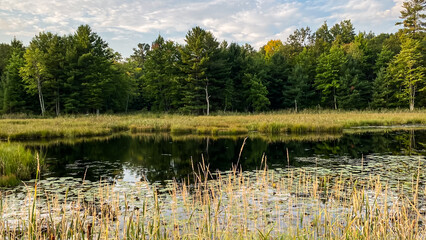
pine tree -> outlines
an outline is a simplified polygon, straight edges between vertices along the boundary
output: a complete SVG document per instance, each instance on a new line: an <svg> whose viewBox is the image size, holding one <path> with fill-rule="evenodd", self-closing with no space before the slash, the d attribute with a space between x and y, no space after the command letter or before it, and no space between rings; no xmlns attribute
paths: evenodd
<svg viewBox="0 0 426 240"><path fill-rule="evenodd" d="M25 63L23 57L24 53L24 49L22 43L21 42L14 44L16 46L12 48L12 54L5 69L5 73L3 107L3 112L6 113L21 112L25 112L26 108L26 99L24 86L23 81L19 73L21 67L23 67Z"/></svg>
<svg viewBox="0 0 426 240"><path fill-rule="evenodd" d="M387 45L384 45L381 51L378 56L375 67L376 71L376 76L378 76L374 79L373 86L373 93L372 98L373 96L372 107L375 108L386 108L391 107L393 102L392 97L392 92L397 90L391 88L389 75L387 71L388 66L395 54Z"/></svg>
<svg viewBox="0 0 426 240"><path fill-rule="evenodd" d="M178 73L177 64L180 57L177 45L170 41L165 41L163 37L159 36L152 44L152 50L147 55L144 65L144 74L143 76L144 92L152 101L152 109L159 111L169 111L176 107L177 102L180 100L180 96L176 96L177 79Z"/></svg>
<svg viewBox="0 0 426 240"><path fill-rule="evenodd" d="M67 74L67 78L64 85L66 92L64 102L65 111L70 113L83 112L94 112L98 113L102 110L112 110L110 105L111 99L118 98L125 98L118 101L125 102L128 94L115 95L116 84L115 77L119 76L120 69L113 66L115 59L115 53L109 48L107 43L100 37L87 25L82 25L77 29L76 33L68 38L68 47L66 55L66 63L65 70ZM126 78L118 78L123 81Z"/></svg>
<svg viewBox="0 0 426 240"><path fill-rule="evenodd" d="M255 74L246 73L243 78L244 95L246 98L246 105L249 109L248 110L259 112L259 111L263 111L268 110L268 106L270 105L270 101L267 97L268 92L267 89L262 83L261 79Z"/></svg>
<svg viewBox="0 0 426 240"><path fill-rule="evenodd" d="M192 28L185 37L186 45L181 49L182 63L181 69L186 75L184 88L183 106L181 110L188 113L200 113L204 111L208 116L210 111L210 96L209 90L210 82L206 73L207 68L211 57L218 47L219 45L211 32L208 32L199 27Z"/></svg>
<svg viewBox="0 0 426 240"><path fill-rule="evenodd" d="M368 107L371 101L372 91L372 81L369 80L367 74L369 71L368 57L366 53L366 42L363 34L361 32L355 39L355 41L345 46L347 49L346 59L340 79L341 84L339 92L339 99L341 107L345 109L364 109Z"/></svg>
<svg viewBox="0 0 426 240"><path fill-rule="evenodd" d="M426 18L426 14L423 12L426 8L426 0L410 0L403 3L403 10L399 13L401 13L400 19L405 19L401 22L397 22L396 25L404 25L404 31L408 34L413 38L420 39L420 33L424 33L426 28L426 24L423 20Z"/></svg>
<svg viewBox="0 0 426 240"><path fill-rule="evenodd" d="M268 58L265 65L267 72L266 80L267 84L266 85L268 92L267 98L269 99L270 103L270 108L274 110L281 109L289 106L285 105L285 97L286 93L289 89L288 77L290 69L284 55L279 52L277 52Z"/></svg>
<svg viewBox="0 0 426 240"><path fill-rule="evenodd" d="M293 67L291 72L289 76L289 87L288 91L284 92L285 105L289 107L294 107L295 111L299 109L306 108L313 106L320 102L316 97L316 93L314 84L315 74L316 76L315 67L315 59L312 52L306 48L296 57L296 63Z"/></svg>

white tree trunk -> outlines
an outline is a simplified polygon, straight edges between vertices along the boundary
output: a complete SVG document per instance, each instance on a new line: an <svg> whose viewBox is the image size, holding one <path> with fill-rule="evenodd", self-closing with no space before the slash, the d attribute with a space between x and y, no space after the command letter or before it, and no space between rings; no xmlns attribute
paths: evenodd
<svg viewBox="0 0 426 240"><path fill-rule="evenodd" d="M297 113L298 112L297 101L295 98L294 102L295 100L295 112Z"/></svg>
<svg viewBox="0 0 426 240"><path fill-rule="evenodd" d="M208 93L208 81L205 88L206 99L207 109L207 117L209 114L209 106L210 108L209 99L210 97Z"/></svg>
<svg viewBox="0 0 426 240"><path fill-rule="evenodd" d="M413 111L415 108L415 93L416 89L415 85L411 84L410 85L410 111Z"/></svg>
<svg viewBox="0 0 426 240"><path fill-rule="evenodd" d="M37 77L37 86L39 95L39 99L40 103L41 111L42 116L46 115L45 114L45 108L44 99L43 97L41 84L40 77Z"/></svg>

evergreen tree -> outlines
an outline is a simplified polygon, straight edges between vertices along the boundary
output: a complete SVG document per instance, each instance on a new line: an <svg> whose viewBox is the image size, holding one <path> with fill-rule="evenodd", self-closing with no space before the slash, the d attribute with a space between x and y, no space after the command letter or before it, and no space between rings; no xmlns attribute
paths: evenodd
<svg viewBox="0 0 426 240"><path fill-rule="evenodd" d="M45 95L51 100L47 102L48 110L54 110L56 116L59 116L61 112L61 104L62 106L61 97L64 83L66 76L64 73L65 55L66 50L64 43L63 38L57 35L52 35L48 34L43 35L46 39L45 59L47 70L50 76L49 80L45 83L45 87L47 90Z"/></svg>
<svg viewBox="0 0 426 240"><path fill-rule="evenodd" d="M291 59L295 57L304 50L307 46L311 44L313 40L312 38L311 31L309 27L305 27L307 28L303 28L297 29L287 38L286 45L283 46L283 51L285 52L289 52L289 54L284 55L288 55Z"/></svg>
<svg viewBox="0 0 426 240"><path fill-rule="evenodd" d="M266 63L267 73L265 84L267 88L268 92L267 98L269 99L270 103L270 109L276 110L290 107L287 105L285 105L286 101L285 97L290 87L288 81L288 77L290 68L284 56L280 51L270 56Z"/></svg>
<svg viewBox="0 0 426 240"><path fill-rule="evenodd" d="M137 67L140 68L142 68L149 52L150 50L150 45L145 43L139 43L137 47L138 48L133 48L134 53L130 57L130 61L131 61L135 62ZM153 44L153 48L157 46Z"/></svg>
<svg viewBox="0 0 426 240"><path fill-rule="evenodd" d="M243 106L245 101L244 96L241 92L242 86L242 79L244 75L244 71L247 67L247 58L248 50L245 48L235 43L231 43L227 49L227 60L226 64L229 68L229 76L226 80L223 93L224 95L224 110L234 110L243 111L245 107Z"/></svg>
<svg viewBox="0 0 426 240"><path fill-rule="evenodd" d="M391 84L390 75L387 70L389 65L396 53L392 51L388 44L385 43L382 48L381 52L379 53L374 67L376 76L378 76L374 79L373 86L373 92L372 99L373 97L372 106L374 108L384 108L395 107L398 100L394 98L394 92L398 91L398 88Z"/></svg>
<svg viewBox="0 0 426 240"><path fill-rule="evenodd" d="M184 91L184 95L182 100L183 104L182 111L189 113L198 113L205 112L209 116L210 106L210 98L211 96L209 92L210 81L206 72L210 59L218 47L219 45L211 32L208 32L199 27L195 27L188 32L185 39L186 45L181 49L182 63L181 70L186 74L185 83L183 87Z"/></svg>
<svg viewBox="0 0 426 240"><path fill-rule="evenodd" d="M268 92L266 87L263 85L261 80L256 74L246 73L243 78L244 95L246 98L245 104L248 109L246 110L254 111L258 112L268 110L268 106L270 105L269 99L267 97Z"/></svg>
<svg viewBox="0 0 426 240"><path fill-rule="evenodd" d="M229 101L234 90L234 87L230 78L230 72L231 70L228 64L227 42L222 42L219 47L214 50L210 57L207 65L206 74L210 84L209 91L211 98L211 110L225 110L230 106Z"/></svg>
<svg viewBox="0 0 426 240"><path fill-rule="evenodd" d="M366 42L363 34L361 32L352 43L346 45L347 49L346 61L343 67L344 68L340 79L341 84L339 92L339 98L340 106L345 109L363 109L368 107L371 101L372 92L371 87L372 87L371 82L368 78L367 73L371 71L368 62L368 57L365 50L366 48Z"/></svg>
<svg viewBox="0 0 426 240"><path fill-rule="evenodd" d="M426 0L410 0L403 3L403 10L399 13L401 13L400 19L405 19L401 22L397 22L396 25L404 25L404 32L408 34L413 38L417 39L421 38L420 34L425 32L426 27L426 23L424 21L426 15L424 12L426 8Z"/></svg>
<svg viewBox="0 0 426 240"><path fill-rule="evenodd" d="M314 85L314 81L316 73L315 59L312 52L306 48L297 56L296 63L293 67L291 72L289 76L289 83L290 85L289 90L284 93L285 105L289 107L294 107L295 111L299 109L312 107L319 103L316 97L316 93Z"/></svg>
<svg viewBox="0 0 426 240"><path fill-rule="evenodd" d="M11 55L11 47L9 44L1 43L0 46L0 110L4 109L3 108L4 94L4 88L6 84L6 80L5 71L7 64L8 66L8 61Z"/></svg>
<svg viewBox="0 0 426 240"><path fill-rule="evenodd" d="M330 29L330 33L332 36L333 41L338 41L344 44L348 44L354 40L355 36L354 28L350 20L345 20L340 22L340 24L336 24Z"/></svg>
<svg viewBox="0 0 426 240"><path fill-rule="evenodd" d="M20 70L25 64L23 56L25 51L22 43L15 39L13 44L12 54L5 69L4 77L5 79L4 84L3 113L25 112L28 104L25 100L26 100L25 91L23 81L19 73Z"/></svg>
<svg viewBox="0 0 426 240"><path fill-rule="evenodd" d="M145 74L143 76L144 92L152 100L152 109L159 111L169 111L179 107L180 95L176 96L180 92L177 90L178 86L178 72L177 65L180 58L177 45L170 41L165 41L163 37L159 36L152 44L152 49L148 54L144 64L144 70Z"/></svg>
<svg viewBox="0 0 426 240"><path fill-rule="evenodd" d="M120 68L114 67L115 55L113 51L109 48L107 43L103 40L87 25L82 25L77 29L76 33L68 38L68 46L66 57L67 67L66 65L67 79L65 84L66 88L66 95L64 101L65 111L70 113L83 112L94 112L98 113L102 110L112 110L110 104L112 99L117 102L126 103L127 94L116 95L115 91L117 87L117 82L123 81L128 78L124 78L116 71L120 71ZM124 110L124 104L121 109Z"/></svg>
<svg viewBox="0 0 426 240"><path fill-rule="evenodd" d="M328 52L330 48L333 41L333 37L328 27L327 22L323 22L325 23L319 28L317 30L313 35L314 44L312 46L315 53L315 56L318 57L324 53Z"/></svg>

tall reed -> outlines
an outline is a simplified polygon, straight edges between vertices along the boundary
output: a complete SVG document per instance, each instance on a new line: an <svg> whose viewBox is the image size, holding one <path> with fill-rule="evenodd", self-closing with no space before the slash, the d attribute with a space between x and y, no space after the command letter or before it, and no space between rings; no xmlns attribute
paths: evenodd
<svg viewBox="0 0 426 240"><path fill-rule="evenodd" d="M4 198L1 206L0 237L4 239L191 239L382 239L424 239L426 235L424 204L425 189L423 190L417 177L412 183L410 193L391 188L377 177L361 180L354 178L320 176L297 169L281 170L267 170L267 156L263 156L261 169L253 172L243 172L238 166L227 172L210 173L208 164L203 162L193 166L194 173L191 181L180 182L170 181L165 187L143 181L123 191L123 181L113 185L100 182L95 185L96 195L86 196L83 191L74 199L63 199L55 194L38 195L35 188L29 191L25 204L15 205ZM22 208L16 212L35 214L33 218L26 218L6 212L12 206ZM35 195L38 207L33 207ZM421 174L420 167L417 174Z"/></svg>

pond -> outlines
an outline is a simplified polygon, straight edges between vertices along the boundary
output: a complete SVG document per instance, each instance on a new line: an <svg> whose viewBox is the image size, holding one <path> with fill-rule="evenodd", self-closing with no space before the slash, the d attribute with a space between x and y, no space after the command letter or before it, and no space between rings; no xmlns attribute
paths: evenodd
<svg viewBox="0 0 426 240"><path fill-rule="evenodd" d="M42 178L57 177L75 177L95 181L101 179L121 179L132 182L146 179L150 182L162 182L173 179L182 180L192 173L192 161L195 165L203 160L209 164L211 172L230 170L233 165L239 163L243 170L249 171L261 168L262 155L266 156L268 168L297 168L313 166L322 167L331 171L363 165L366 174L381 174L381 168L376 169L372 168L392 159L399 159L403 156L413 156L407 158L419 159L414 156L426 156L426 131L393 131L369 133L347 134L340 136L329 136L324 139L310 137L297 139L291 136L287 138L267 138L259 136L248 137L243 147L244 137L230 138L195 137L175 137L168 135L121 135L105 139L86 140L79 142L65 143L61 142L39 146L33 144L32 147L40 150L46 159L47 167L42 174Z"/></svg>
<svg viewBox="0 0 426 240"><path fill-rule="evenodd" d="M33 196L38 195L37 203L40 219L51 217L53 211L53 221L62 221L63 213L71 219L80 214L86 218L83 222L92 221L84 207L86 203L101 207L106 205L121 210L120 224L110 223L122 230L127 227L121 223L128 221L127 209L138 212L142 209L147 209L146 220L163 219L164 231L172 234L177 226L187 228L189 232L197 231L203 219L211 214L222 221L229 222L224 232L228 232L242 224L255 234L258 229L266 230L274 226L274 234L279 235L296 226L310 230L314 221L340 221L344 219L350 223L355 208L351 206L361 200L366 202L358 210L357 218L368 217L369 201L377 204L373 208L381 207L381 211L398 211L401 193L416 197L407 199L417 203L417 210L423 217L426 213L426 177L424 173L426 166L426 130L387 131L382 130L356 133L312 135L284 135L270 136L254 135L234 137L212 137L160 134L130 135L124 134L111 137L73 140L55 140L47 142L22 142L29 148L39 151L46 160L35 193L34 180L28 181L18 187L2 189L0 218L7 220L9 226L18 226L31 209ZM205 185L199 181L194 185L194 169L198 173L204 164L210 169L212 181ZM207 188L217 206L214 214L206 207L200 186ZM316 230L316 234L326 233L327 229ZM241 172L240 176L229 170L233 168ZM189 197L185 186L192 186L187 190L195 194ZM330 220L324 219L323 212L329 214ZM179 187L175 182L189 184ZM423 226L423 221L418 221L419 226ZM230 216L236 219L231 222Z"/></svg>

